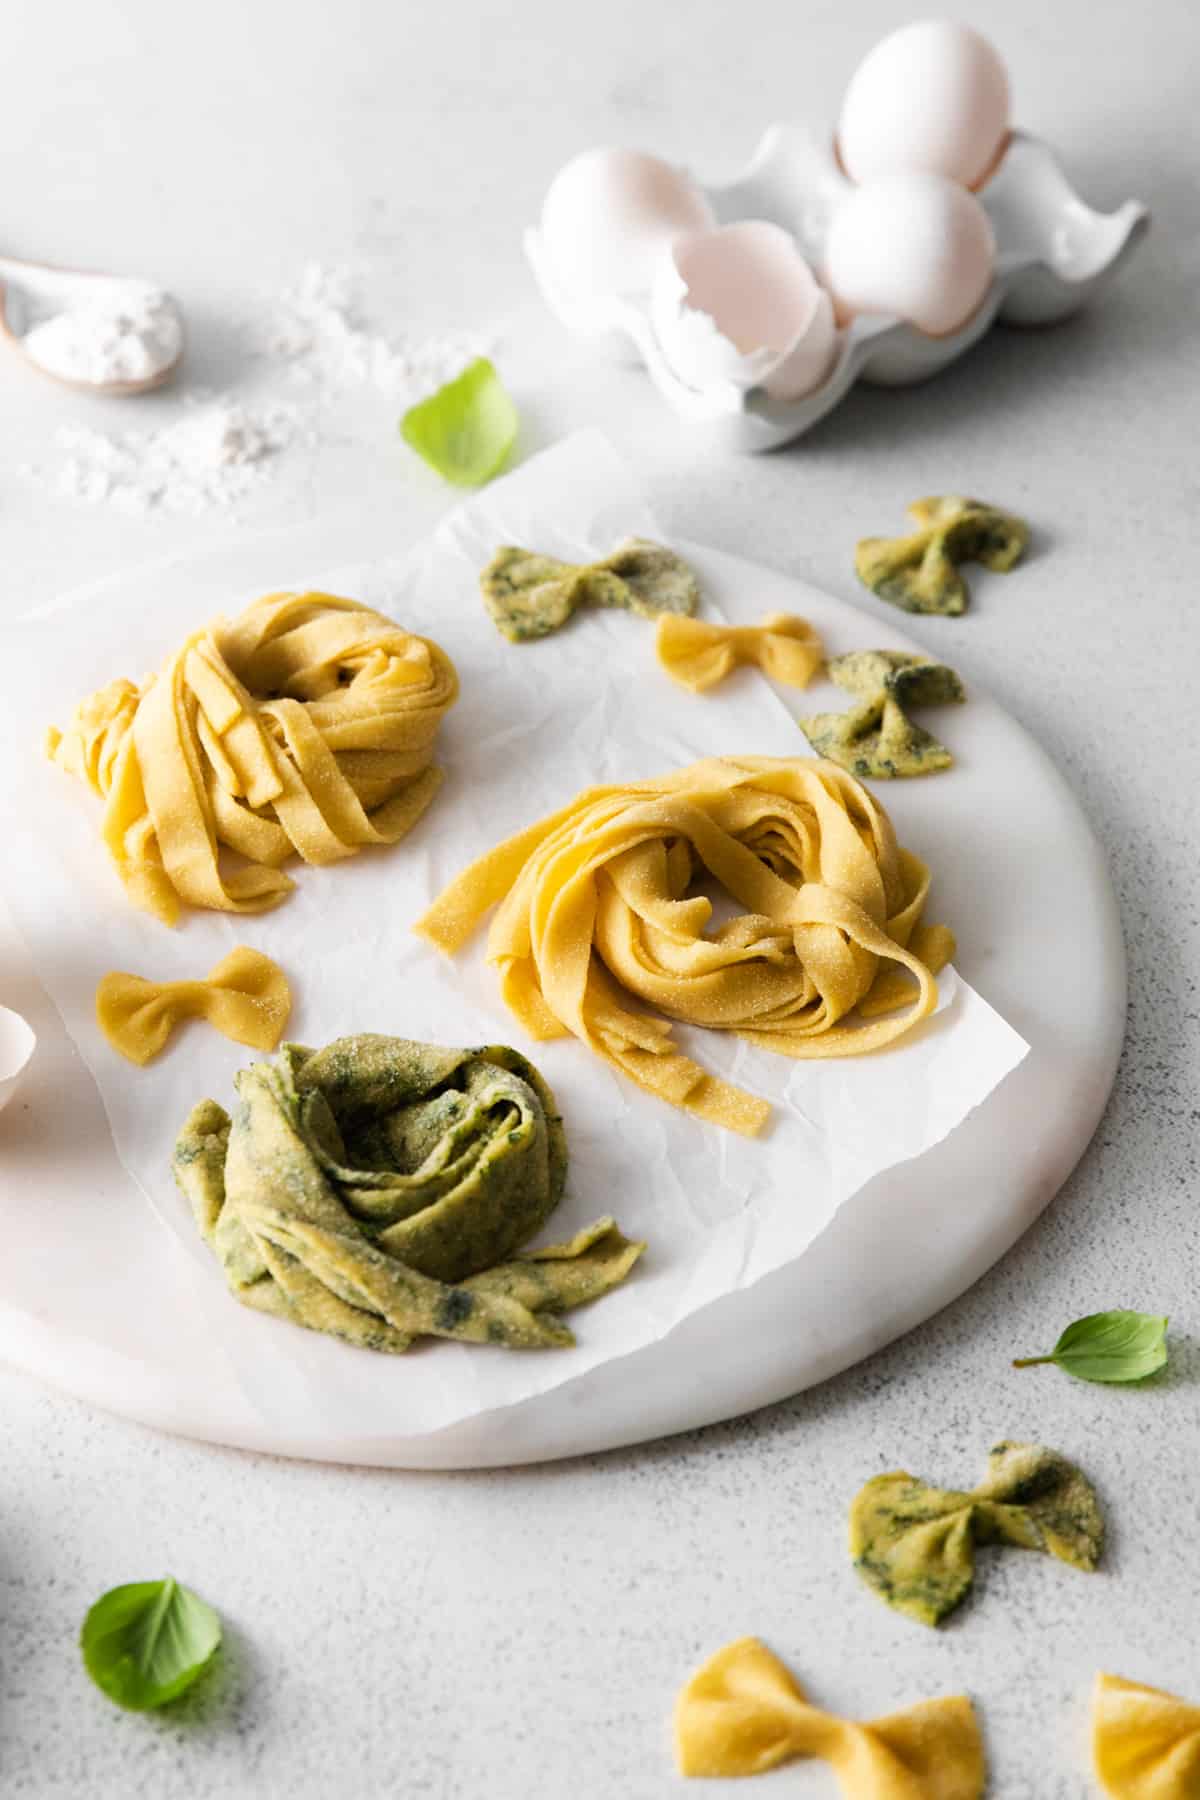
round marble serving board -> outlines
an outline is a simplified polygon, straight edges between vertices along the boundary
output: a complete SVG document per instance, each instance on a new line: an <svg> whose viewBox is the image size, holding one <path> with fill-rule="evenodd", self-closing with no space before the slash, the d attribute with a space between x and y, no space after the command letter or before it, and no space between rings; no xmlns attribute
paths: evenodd
<svg viewBox="0 0 1200 1800"><path fill-rule="evenodd" d="M99 1406L168 1431L230 1445L320 1460L411 1468L498 1466L603 1450L710 1423L778 1400L847 1368L925 1320L976 1281L1012 1246L1052 1198L1089 1142L1110 1090L1124 1029L1125 965L1117 911L1102 854L1068 786L1037 745L969 679L970 704L937 718L959 761L949 774L880 789L904 841L916 843L936 873L936 915L956 925L961 971L1030 1043L1026 1061L942 1144L864 1187L799 1261L691 1316L666 1338L538 1396L433 1434L407 1435L389 1409L371 1437L346 1436L335 1419L315 1418L303 1436L278 1433L253 1409L220 1354L191 1286L192 1266L118 1162L98 1094L6 917L0 916L4 1000L30 1018L40 1041L23 1090L5 1114L0 1133L0 1232L9 1183L44 1195L45 1299L34 1312L11 1301L0 1253L0 1358ZM311 571L394 554L394 525L356 515L144 569L120 580L152 609L163 580L246 593L311 581ZM714 568L745 623L770 610L804 611L812 593L768 570L683 543L679 549ZM915 650L901 617L884 628L847 603L822 595L820 623L834 650L876 641ZM64 1257L87 1267L89 1300L64 1316L53 1275ZM108 583L72 598L101 605Z"/></svg>

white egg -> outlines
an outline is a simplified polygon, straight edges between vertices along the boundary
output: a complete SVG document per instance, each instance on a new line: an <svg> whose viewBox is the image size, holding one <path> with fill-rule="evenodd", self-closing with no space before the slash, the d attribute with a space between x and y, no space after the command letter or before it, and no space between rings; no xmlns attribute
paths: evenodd
<svg viewBox="0 0 1200 1800"><path fill-rule="evenodd" d="M913 171L881 178L854 190L834 216L825 251L825 275L841 322L861 313L897 315L931 336L950 335L972 316L989 288L995 257L995 240L987 215L974 194L939 175Z"/></svg>
<svg viewBox="0 0 1200 1800"><path fill-rule="evenodd" d="M746 221L679 237L662 252L651 295L651 319L665 359L681 380L702 391L724 381L744 390L760 385L779 399L795 399L812 391L825 378L835 355L837 334L830 295L821 287L790 234L768 221Z"/></svg>
<svg viewBox="0 0 1200 1800"><path fill-rule="evenodd" d="M680 170L646 153L612 147L584 152L565 165L552 182L544 201L541 226L542 247L553 274L565 293L575 298L643 292L649 290L657 261L665 246L681 233L709 228L716 220L704 193Z"/></svg>
<svg viewBox="0 0 1200 1800"><path fill-rule="evenodd" d="M946 20L925 20L902 27L879 42L858 67L845 93L836 140L843 167L852 179L861 183L901 169L917 169L939 174L970 187L982 182L1001 152L1009 131L1009 84L1005 66L992 46L970 27Z"/></svg>

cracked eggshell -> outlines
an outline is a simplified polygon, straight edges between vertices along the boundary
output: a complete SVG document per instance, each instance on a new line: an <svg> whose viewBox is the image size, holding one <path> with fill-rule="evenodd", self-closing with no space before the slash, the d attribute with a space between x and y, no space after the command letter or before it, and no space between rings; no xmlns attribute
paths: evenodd
<svg viewBox="0 0 1200 1800"><path fill-rule="evenodd" d="M17 1091L36 1044L36 1037L31 1027L23 1016L8 1008L0 1006L0 1111L5 1107Z"/></svg>
<svg viewBox="0 0 1200 1800"><path fill-rule="evenodd" d="M900 170L921 170L938 174L972 188L983 182L997 161L1009 133L1010 92L1006 66L990 43L971 27L946 19L929 19L905 25L878 42L856 69L844 96L837 132L838 153L847 175L860 184Z"/></svg>
<svg viewBox="0 0 1200 1800"><path fill-rule="evenodd" d="M541 219L541 245L560 290L575 299L648 292L662 249L680 234L704 230L715 224L715 217L705 193L681 170L644 152L618 148L599 148L579 154L561 169L546 194Z"/></svg>
<svg viewBox="0 0 1200 1800"><path fill-rule="evenodd" d="M694 389L705 390L727 383L742 391L759 386L778 399L797 399L815 389L828 374L836 353L837 335L831 296L822 288L790 233L769 222L750 220L679 236L661 254L651 293L651 320L662 354L676 375Z"/></svg>
<svg viewBox="0 0 1200 1800"><path fill-rule="evenodd" d="M963 327L979 307L990 287L997 254L992 226L980 202L964 188L942 176L920 171L906 171L883 177L855 189L834 216L825 249L825 273L841 323L863 314L895 315L932 338L948 336Z"/></svg>

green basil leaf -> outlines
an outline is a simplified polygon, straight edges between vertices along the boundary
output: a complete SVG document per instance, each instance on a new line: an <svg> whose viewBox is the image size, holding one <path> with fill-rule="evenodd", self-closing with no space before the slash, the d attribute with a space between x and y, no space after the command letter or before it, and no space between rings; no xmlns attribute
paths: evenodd
<svg viewBox="0 0 1200 1800"><path fill-rule="evenodd" d="M404 440L445 479L460 486L480 486L498 473L515 443L519 422L517 409L489 359L479 357L456 378L404 413L400 427Z"/></svg>
<svg viewBox="0 0 1200 1800"><path fill-rule="evenodd" d="M80 1633L83 1659L91 1679L117 1704L136 1711L160 1707L180 1696L208 1667L221 1641L221 1623L215 1611L196 1595L172 1579L120 1585L104 1594L89 1610Z"/></svg>
<svg viewBox="0 0 1200 1800"><path fill-rule="evenodd" d="M1103 1383L1138 1382L1162 1368L1169 1360L1166 1342L1167 1317L1119 1309L1087 1315L1066 1327L1050 1355L1018 1359L1013 1366L1025 1367L1052 1362L1079 1379Z"/></svg>

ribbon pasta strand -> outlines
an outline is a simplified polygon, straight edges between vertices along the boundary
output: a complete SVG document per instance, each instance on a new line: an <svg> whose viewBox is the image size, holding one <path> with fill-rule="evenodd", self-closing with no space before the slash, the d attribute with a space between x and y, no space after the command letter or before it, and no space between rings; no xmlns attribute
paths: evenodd
<svg viewBox="0 0 1200 1800"><path fill-rule="evenodd" d="M225 1036L238 1043L266 1051L275 1049L283 1034L292 1004L286 975L270 958L248 947L238 946L211 969L204 979L156 982L125 972L111 972L102 978L96 992L96 1018L110 1045L129 1060L143 1066L160 1054L178 1025L191 1016L204 1018Z"/></svg>
<svg viewBox="0 0 1200 1800"><path fill-rule="evenodd" d="M729 1644L715 1654L685 1685L675 1705L676 1762L684 1776L736 1777L760 1774L793 1759L817 1756L829 1762L849 1800L978 1800L984 1791L986 1772L981 1736L971 1701L963 1695L928 1700L867 1725L843 1719L812 1706L788 1669L759 1639L748 1637Z"/></svg>
<svg viewBox="0 0 1200 1800"><path fill-rule="evenodd" d="M133 903L174 926L184 905L251 914L277 905L294 886L280 866L294 854L313 864L330 864L367 845L395 843L411 829L433 798L442 776L430 763L438 724L459 693L455 669L441 648L354 601L311 592L268 594L231 621L219 620L191 636L142 687L116 680L81 702L64 732L51 728L45 746L53 761L88 784L105 802L101 835Z"/></svg>
<svg viewBox="0 0 1200 1800"><path fill-rule="evenodd" d="M787 685L805 688L822 663L824 650L817 632L806 620L784 613L770 613L756 626L733 627L670 614L660 616L656 633L656 654L661 665L674 680L694 692L704 692L718 685L739 665L755 665L769 677Z"/></svg>
<svg viewBox="0 0 1200 1800"><path fill-rule="evenodd" d="M889 1044L933 1011L938 995L932 970L908 947L926 901L930 873L916 857L898 847L887 813L854 778L827 761L749 758L713 758L651 781L586 790L570 806L528 828L470 865L437 899L415 928L445 953L454 955L493 907L487 958L499 969L503 998L530 1035L540 1040L573 1033L612 1066L655 1095L727 1129L754 1136L768 1117L768 1103L709 1075L675 1045L670 1020L734 1033L751 1043L795 1058L857 1055ZM914 978L911 1007L868 1022L846 1022L871 992L880 970L900 966ZM716 881L743 909L740 916L710 931L713 903L696 885L705 878Z"/></svg>

